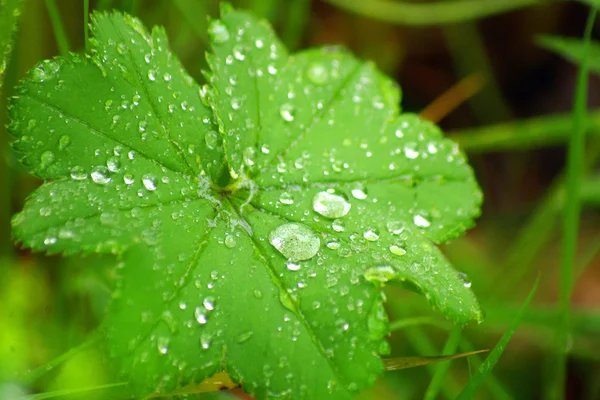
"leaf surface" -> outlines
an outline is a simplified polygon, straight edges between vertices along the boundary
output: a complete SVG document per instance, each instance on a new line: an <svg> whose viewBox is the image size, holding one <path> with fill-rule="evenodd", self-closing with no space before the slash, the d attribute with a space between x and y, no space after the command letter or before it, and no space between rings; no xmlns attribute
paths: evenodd
<svg viewBox="0 0 600 400"><path fill-rule="evenodd" d="M170 51L163 29L147 32L139 21L122 14L95 14L90 56L42 61L22 84L11 106L13 146L31 172L46 180L13 221L14 237L28 247L53 253L106 252L121 255L118 284L105 322L109 347L123 376L140 395L170 393L223 371L257 398L347 398L375 381L384 369L380 356L390 352L384 337L389 332L381 289L386 283L398 282L422 294L446 316L461 324L483 317L470 288L435 245L461 235L478 214L481 196L472 172L456 145L443 137L437 127L410 114L399 114L399 88L370 63L363 63L341 49L328 47L289 55L266 24L225 5L221 19L212 21L208 29L214 50L208 56L207 85L200 87L190 78Z"/></svg>

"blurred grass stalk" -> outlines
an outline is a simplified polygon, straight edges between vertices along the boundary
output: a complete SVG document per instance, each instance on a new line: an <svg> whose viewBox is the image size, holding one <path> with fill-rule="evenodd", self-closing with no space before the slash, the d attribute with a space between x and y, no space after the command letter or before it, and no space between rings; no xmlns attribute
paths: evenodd
<svg viewBox="0 0 600 400"><path fill-rule="evenodd" d="M565 398L566 380L567 341L570 328L570 302L572 294L574 278L574 265L578 241L579 222L581 210L580 189L584 167L586 120L588 97L588 89L589 55L591 35L595 20L598 6L593 6L590 12L586 26L584 36L585 45L584 54L580 67L577 82L573 113L573 130L569 142L567 158L566 191L566 201L563 216L562 255L558 312L560 316L560 321L557 327L555 357L553 373L548 383L548 394L551 399L561 399Z"/></svg>
<svg viewBox="0 0 600 400"><path fill-rule="evenodd" d="M367 17L391 23L414 26L451 24L461 22L470 21L534 5L544 4L543 0L459 0L450 2L414 3L403 1L394 2L378 0L324 0L327 2L342 9Z"/></svg>

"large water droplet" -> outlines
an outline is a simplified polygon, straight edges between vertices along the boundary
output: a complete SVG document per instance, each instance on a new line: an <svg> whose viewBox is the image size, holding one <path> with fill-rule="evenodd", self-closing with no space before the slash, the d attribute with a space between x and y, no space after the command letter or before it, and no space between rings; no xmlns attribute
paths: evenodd
<svg viewBox="0 0 600 400"><path fill-rule="evenodd" d="M213 43L220 44L224 43L230 39L230 35L226 25L222 21L218 20L213 20L208 29L210 39Z"/></svg>
<svg viewBox="0 0 600 400"><path fill-rule="evenodd" d="M203 311L202 307L198 307L200 306L196 307L194 312L194 316L197 322L202 325L207 323L207 318Z"/></svg>
<svg viewBox="0 0 600 400"><path fill-rule="evenodd" d="M426 228L430 226L431 224L431 222L423 216L418 214L413 217L413 221L415 225L422 228Z"/></svg>
<svg viewBox="0 0 600 400"><path fill-rule="evenodd" d="M285 257L291 261L308 260L316 255L320 247L320 240L317 234L310 228L303 224L297 223L287 223L277 227L270 233L269 238L270 243Z"/></svg>
<svg viewBox="0 0 600 400"><path fill-rule="evenodd" d="M82 167L76 166L71 169L70 175L72 179L77 180L85 180L87 177L87 173L84 171Z"/></svg>
<svg viewBox="0 0 600 400"><path fill-rule="evenodd" d="M395 235L399 235L405 229L405 225L404 222L396 220L391 220L386 223L386 226L389 232Z"/></svg>
<svg viewBox="0 0 600 400"><path fill-rule="evenodd" d="M373 228L368 228L363 234L363 236L366 240L371 241L377 241L379 238L379 233L377 229Z"/></svg>
<svg viewBox="0 0 600 400"><path fill-rule="evenodd" d="M294 202L293 196L288 192L282 192L280 196L279 201L283 204L288 205L292 205Z"/></svg>
<svg viewBox="0 0 600 400"><path fill-rule="evenodd" d="M236 238L234 235L230 234L226 234L225 236L224 243L226 247L230 248L234 248L236 245Z"/></svg>
<svg viewBox="0 0 600 400"><path fill-rule="evenodd" d="M144 175L142 178L142 182L144 186L147 190L152 191L156 190L156 185L155 181L153 177L149 175Z"/></svg>
<svg viewBox="0 0 600 400"><path fill-rule="evenodd" d="M105 167L97 167L96 169L92 171L91 176L92 180L97 184L107 184L112 181L111 180L111 179L108 175L108 169Z"/></svg>
<svg viewBox="0 0 600 400"><path fill-rule="evenodd" d="M359 200L363 200L367 198L368 195L366 189L362 187L358 187L351 190L351 193L353 197Z"/></svg>
<svg viewBox="0 0 600 400"><path fill-rule="evenodd" d="M406 254L406 251L402 246L395 244L389 246L389 251L393 254L397 256L402 256Z"/></svg>
<svg viewBox="0 0 600 400"><path fill-rule="evenodd" d="M313 210L325 217L334 219L344 217L350 211L351 205L347 198L344 195L332 193L325 191L323 191L316 194L313 199Z"/></svg>
<svg viewBox="0 0 600 400"><path fill-rule="evenodd" d="M55 158L55 156L53 152L49 151L45 151L41 154L40 159L41 163L40 168L43 169L47 168L50 165L54 162Z"/></svg>

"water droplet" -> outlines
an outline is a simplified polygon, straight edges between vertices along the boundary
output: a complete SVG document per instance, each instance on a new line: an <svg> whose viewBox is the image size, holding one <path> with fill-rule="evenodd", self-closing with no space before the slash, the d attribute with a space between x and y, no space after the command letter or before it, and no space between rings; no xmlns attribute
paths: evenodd
<svg viewBox="0 0 600 400"><path fill-rule="evenodd" d="M366 189L361 187L359 188L355 188L351 190L351 193L353 197L359 200L363 200L367 198L368 195Z"/></svg>
<svg viewBox="0 0 600 400"><path fill-rule="evenodd" d="M308 79L313 83L317 85L322 85L326 83L328 79L328 72L327 68L323 65L319 63L313 63L308 66L307 75Z"/></svg>
<svg viewBox="0 0 600 400"><path fill-rule="evenodd" d="M400 235L398 234L402 233L405 228L405 226L404 222L396 220L391 220L386 223L386 226L389 232L395 235Z"/></svg>
<svg viewBox="0 0 600 400"><path fill-rule="evenodd" d="M269 154L270 152L270 148L268 144L264 144L261 148L261 152L264 154Z"/></svg>
<svg viewBox="0 0 600 400"><path fill-rule="evenodd" d="M257 289L256 288L253 292L254 296L258 299L262 299L263 298L263 294L261 290Z"/></svg>
<svg viewBox="0 0 600 400"><path fill-rule="evenodd" d="M210 311L214 310L215 306L215 299L211 296L207 296L203 301L203 306L204 306L206 310Z"/></svg>
<svg viewBox="0 0 600 400"><path fill-rule="evenodd" d="M163 75L163 79L168 82L168 80L169 82L172 78L171 74L167 73L166 73Z"/></svg>
<svg viewBox="0 0 600 400"><path fill-rule="evenodd" d="M145 132L147 127L147 121L145 120L143 120L139 122L138 125L139 132Z"/></svg>
<svg viewBox="0 0 600 400"><path fill-rule="evenodd" d="M46 217L51 215L52 214L52 210L50 208L46 207L41 207L39 211L40 215Z"/></svg>
<svg viewBox="0 0 600 400"><path fill-rule="evenodd" d="M402 256L406 254L406 250L402 247L400 245L394 244L389 246L389 251L393 254L397 256Z"/></svg>
<svg viewBox="0 0 600 400"><path fill-rule="evenodd" d="M224 243L227 248L234 248L236 245L236 239L234 235L230 234L226 234L225 236Z"/></svg>
<svg viewBox="0 0 600 400"><path fill-rule="evenodd" d="M247 331L241 334L236 337L236 341L237 343L241 343L245 342L251 338L253 334L253 331L249 330L251 331Z"/></svg>
<svg viewBox="0 0 600 400"><path fill-rule="evenodd" d="M379 266L368 268L363 274L366 280L370 282L386 282L396 277L396 272L393 268L388 265L379 265Z"/></svg>
<svg viewBox="0 0 600 400"><path fill-rule="evenodd" d="M291 271L298 271L301 267L301 265L296 263L294 263L290 262L286 264L287 269Z"/></svg>
<svg viewBox="0 0 600 400"><path fill-rule="evenodd" d="M310 228L303 224L297 223L287 223L277 227L270 233L269 238L270 243L285 257L291 261L308 260L316 255L320 247L320 240L316 233Z"/></svg>
<svg viewBox="0 0 600 400"><path fill-rule="evenodd" d="M335 219L332 223L332 225L331 226L334 231L338 232L342 232L345 230L345 226L342 220L338 219Z"/></svg>
<svg viewBox="0 0 600 400"><path fill-rule="evenodd" d="M210 24L208 31L210 39L213 43L217 44L221 44L226 42L230 39L230 35L226 25L222 21L218 20L213 20Z"/></svg>
<svg viewBox="0 0 600 400"><path fill-rule="evenodd" d="M71 178L75 180L85 180L87 177L87 173L85 173L82 167L80 167L76 166L72 168L70 174Z"/></svg>
<svg viewBox="0 0 600 400"><path fill-rule="evenodd" d="M246 166L251 167L255 165L256 149L253 147L248 147L244 149L242 153L243 161Z"/></svg>
<svg viewBox="0 0 600 400"><path fill-rule="evenodd" d="M120 162L118 158L116 157L110 157L107 161L107 167L110 172L118 172L120 168Z"/></svg>
<svg viewBox="0 0 600 400"><path fill-rule="evenodd" d="M151 68L148 72L148 77L150 81L155 81L156 79L156 71L152 69Z"/></svg>
<svg viewBox="0 0 600 400"><path fill-rule="evenodd" d="M316 194L313 199L313 210L323 216L329 218L335 219L343 217L348 214L351 208L351 205L346 196L342 194L337 194L323 191Z"/></svg>
<svg viewBox="0 0 600 400"><path fill-rule="evenodd" d="M92 171L91 176L92 179L94 183L103 185L104 184L108 184L112 180L108 175L108 169L105 167L97 167L96 169Z"/></svg>
<svg viewBox="0 0 600 400"><path fill-rule="evenodd" d="M413 217L413 221L415 225L422 228L426 228L430 226L431 224L431 222L423 216L418 214Z"/></svg>
<svg viewBox="0 0 600 400"><path fill-rule="evenodd" d="M367 250L369 245L366 239L357 234L354 234L350 236L350 245L352 250L360 253Z"/></svg>
<svg viewBox="0 0 600 400"><path fill-rule="evenodd" d="M202 308L198 306L198 307L195 308L194 312L194 316L197 322L202 325L207 323L207 317L203 312Z"/></svg>
<svg viewBox="0 0 600 400"><path fill-rule="evenodd" d="M471 286L471 282L466 273L462 272L457 272L458 277L460 278L463 283L463 286L466 288L470 288Z"/></svg>
<svg viewBox="0 0 600 400"><path fill-rule="evenodd" d="M54 162L55 158L54 153L50 151L45 151L41 154L40 159L41 163L40 168L43 169L47 168L50 165Z"/></svg>
<svg viewBox="0 0 600 400"><path fill-rule="evenodd" d="M124 175L123 178L125 184L130 185L134 183L135 181L134 177L132 174L128 173Z"/></svg>
<svg viewBox="0 0 600 400"><path fill-rule="evenodd" d="M282 204L288 205L292 205L294 202L293 196L288 192L284 192L282 193L281 194L279 200Z"/></svg>
<svg viewBox="0 0 600 400"><path fill-rule="evenodd" d="M378 230L374 228L369 228L371 229L367 229L363 234L363 236L366 240L371 241L376 241L379 239L379 235Z"/></svg>
<svg viewBox="0 0 600 400"><path fill-rule="evenodd" d="M284 103L280 108L280 114L283 119L288 122L289 122L293 121L295 117L294 114L294 110L295 112L294 106L288 103Z"/></svg>
<svg viewBox="0 0 600 400"><path fill-rule="evenodd" d="M156 190L156 184L153 177L149 175L144 175L142 178L142 182L144 186L147 190L152 191Z"/></svg>
<svg viewBox="0 0 600 400"><path fill-rule="evenodd" d="M157 345L158 351L162 354L167 354L168 350L168 347L170 343L170 339L168 337L164 337L160 336L162 337L158 337L157 341Z"/></svg>
<svg viewBox="0 0 600 400"><path fill-rule="evenodd" d="M213 131L208 131L205 136L205 140L206 144L209 149L213 150L217 147L219 142L219 138L218 133Z"/></svg>
<svg viewBox="0 0 600 400"><path fill-rule="evenodd" d="M333 250L337 250L339 249L341 245L339 240L337 238L333 237L327 241L326 245L329 249Z"/></svg>
<svg viewBox="0 0 600 400"><path fill-rule="evenodd" d="M416 149L416 145L411 143L406 145L403 150L406 157L410 159L415 159L419 156L419 152Z"/></svg>
<svg viewBox="0 0 600 400"><path fill-rule="evenodd" d="M66 135L64 135L59 138L58 148L62 151L70 145L71 141L70 137Z"/></svg>
<svg viewBox="0 0 600 400"><path fill-rule="evenodd" d="M212 338L211 334L205 332L201 334L200 341L201 347L206 350L210 348Z"/></svg>

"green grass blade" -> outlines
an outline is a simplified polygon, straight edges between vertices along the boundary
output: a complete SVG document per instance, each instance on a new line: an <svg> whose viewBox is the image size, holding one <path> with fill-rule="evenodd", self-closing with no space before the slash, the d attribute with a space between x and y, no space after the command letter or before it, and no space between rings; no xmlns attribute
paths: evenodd
<svg viewBox="0 0 600 400"><path fill-rule="evenodd" d="M564 58L576 64L581 64L584 58L588 54L587 58L589 71L599 74L600 72L600 44L596 42L587 43L579 38L573 38L557 36L541 36L536 39L536 43L547 50L558 54Z"/></svg>
<svg viewBox="0 0 600 400"><path fill-rule="evenodd" d="M588 95L588 80L590 44L591 34L595 20L597 7L594 7L590 12L586 27L584 38L586 45L584 50L578 77L573 114L573 129L568 148L567 161L566 190L566 201L563 218L562 255L558 312L560 316L560 320L556 335L556 360L554 364L553 375L550 381L550 396L555 399L560 399L564 397L566 373L566 361L565 344L568 338L570 318L569 312L574 278L573 267L577 246L580 212L581 214L580 189L584 166L586 118Z"/></svg>
<svg viewBox="0 0 600 400"><path fill-rule="evenodd" d="M0 88L2 87L4 71L6 70L9 58L12 48L13 35L17 28L17 23L21 8L21 0L0 0Z"/></svg>
<svg viewBox="0 0 600 400"><path fill-rule="evenodd" d="M86 53L89 52L89 21L89 0L84 0L83 7L84 5L84 37L85 47Z"/></svg>
<svg viewBox="0 0 600 400"><path fill-rule="evenodd" d="M424 398L426 400L432 400L437 399L446 375L451 364L450 362L443 362L442 364L438 365L435 372L425 393ZM456 326L451 332L442 351L443 356L444 355L455 353L460 343L462 335L462 327Z"/></svg>
<svg viewBox="0 0 600 400"><path fill-rule="evenodd" d="M59 52L62 56L67 56L69 51L70 47L67 35L58 10L56 4L54 0L45 0L46 7L48 11L49 16L53 29Z"/></svg>
<svg viewBox="0 0 600 400"><path fill-rule="evenodd" d="M124 386L128 384L127 382L122 382L118 383L108 384L98 386L81 388L73 389L67 389L48 392L41 393L29 396L21 397L14 400L40 400L47 399L64 396L95 391L108 389L121 386Z"/></svg>
<svg viewBox="0 0 600 400"><path fill-rule="evenodd" d="M390 331L392 332L402 330L411 326L426 325L433 326L445 330L450 330L450 325L431 317L414 317L412 318L407 318L394 321L390 323Z"/></svg>
<svg viewBox="0 0 600 400"><path fill-rule="evenodd" d="M384 359L385 371L393 371L423 366L445 361L449 361L454 359L466 357L484 352L488 350L481 350L477 351L443 356L420 356L400 357L388 359Z"/></svg>
<svg viewBox="0 0 600 400"><path fill-rule="evenodd" d="M395 2L376 0L365 1L361 0L325 0L329 3L345 10L367 17L391 23L406 25L433 25L448 24L475 20L529 6L544 4L539 0L463 0L448 2L419 3Z"/></svg>
<svg viewBox="0 0 600 400"><path fill-rule="evenodd" d="M495 124L452 132L448 133L452 139L458 142L462 149L470 153L481 153L511 150L522 150L557 145L567 142L570 136L573 123L572 114L558 114L530 118L524 120ZM587 115L587 124L590 129L590 136L600 137L600 112L596 111Z"/></svg>
<svg viewBox="0 0 600 400"><path fill-rule="evenodd" d="M509 327L492 351L478 369L477 373L474 375L457 398L457 400L461 400L472 399L477 391L483 384L502 354L519 325L524 314L535 294L539 283L539 276L535 282L527 298Z"/></svg>

